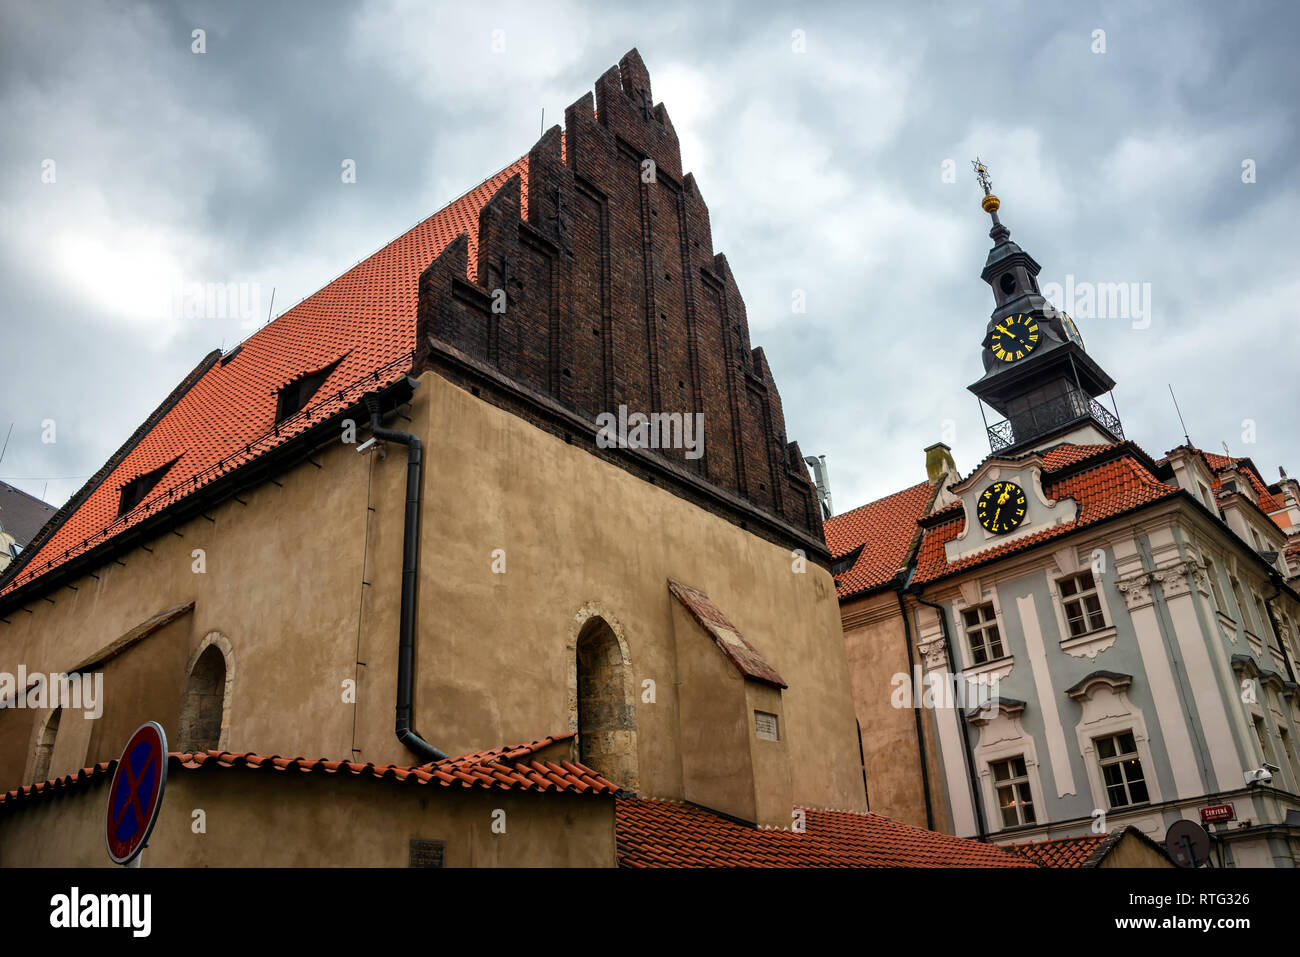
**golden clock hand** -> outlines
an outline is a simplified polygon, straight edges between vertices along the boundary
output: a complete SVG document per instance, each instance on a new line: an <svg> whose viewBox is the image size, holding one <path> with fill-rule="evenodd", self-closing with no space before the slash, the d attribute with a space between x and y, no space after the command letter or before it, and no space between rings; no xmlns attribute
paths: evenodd
<svg viewBox="0 0 1300 957"><path fill-rule="evenodd" d="M1000 324L996 326L999 331L1008 336L1018 341L1018 337L1011 333L1005 328Z"/></svg>
<svg viewBox="0 0 1300 957"><path fill-rule="evenodd" d="M995 512L995 515L992 521L991 525L996 529L997 525L997 521L1000 514L1000 505Z"/></svg>

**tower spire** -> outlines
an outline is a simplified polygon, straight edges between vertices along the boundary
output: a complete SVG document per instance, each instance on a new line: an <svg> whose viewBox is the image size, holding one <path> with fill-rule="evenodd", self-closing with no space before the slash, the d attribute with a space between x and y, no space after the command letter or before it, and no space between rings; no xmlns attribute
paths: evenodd
<svg viewBox="0 0 1300 957"><path fill-rule="evenodd" d="M989 234L992 239L999 243L1009 239L1010 235L1009 229L1000 222L998 215L1001 200L991 191L991 180L987 166L977 157L972 164L984 193L984 197L981 202L982 208L991 216L993 224Z"/></svg>

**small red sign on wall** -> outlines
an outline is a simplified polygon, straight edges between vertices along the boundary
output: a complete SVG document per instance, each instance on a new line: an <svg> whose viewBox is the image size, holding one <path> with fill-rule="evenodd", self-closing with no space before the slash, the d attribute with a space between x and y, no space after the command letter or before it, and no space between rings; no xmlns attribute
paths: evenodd
<svg viewBox="0 0 1300 957"><path fill-rule="evenodd" d="M1200 809L1200 816L1203 823L1210 823L1235 820L1235 810L1233 805L1229 804L1221 804Z"/></svg>

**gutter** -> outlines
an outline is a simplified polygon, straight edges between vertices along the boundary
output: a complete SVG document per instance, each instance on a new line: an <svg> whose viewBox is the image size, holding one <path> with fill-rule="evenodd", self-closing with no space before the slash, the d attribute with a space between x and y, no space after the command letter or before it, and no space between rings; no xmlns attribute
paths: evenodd
<svg viewBox="0 0 1300 957"><path fill-rule="evenodd" d="M427 763L443 760L449 756L423 739L412 727L416 598L419 563L419 541L422 476L422 445L418 437L411 433L383 427L379 393L368 393L362 398L370 417L370 430L373 437L405 445L407 449L407 473L403 541L403 560L400 609L397 689L395 715L395 733L401 743ZM419 385L418 381L408 377L406 381L412 389Z"/></svg>
<svg viewBox="0 0 1300 957"><path fill-rule="evenodd" d="M988 841L988 832L982 798L978 784L973 752L965 719L965 713L963 708L959 718L963 749L976 818L979 841ZM947 666L950 675L957 676L946 611L943 606L921 598L920 589L907 589L919 604L936 609L944 641Z"/></svg>

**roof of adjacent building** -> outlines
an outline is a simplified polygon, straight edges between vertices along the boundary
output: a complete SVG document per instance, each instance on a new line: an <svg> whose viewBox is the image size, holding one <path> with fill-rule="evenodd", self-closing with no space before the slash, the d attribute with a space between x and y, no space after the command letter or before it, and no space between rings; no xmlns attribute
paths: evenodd
<svg viewBox="0 0 1300 957"><path fill-rule="evenodd" d="M716 867L759 868L898 867L1036 867L1034 863L997 846L908 826L875 814L805 808L806 825L803 831L755 827L691 804L618 795L616 803L619 866L630 868L693 868Z"/></svg>
<svg viewBox="0 0 1300 957"><path fill-rule="evenodd" d="M36 535L57 509L44 501L4 482L0 482L0 529L12 537L18 545L25 547Z"/></svg>
<svg viewBox="0 0 1300 957"><path fill-rule="evenodd" d="M466 234L469 247L467 278L475 280L479 211L511 177L520 176L522 208L527 209L529 162L525 156L450 203L263 327L219 360L216 352L206 358L67 504L42 535L13 566L2 593L21 587L68 559L97 546L234 469L244 465L358 401L365 392L380 389L409 372L414 362L419 275L460 235ZM303 376L325 369L338 363L303 411L277 425L277 390ZM118 518L120 489L130 481L167 466L162 479L133 510Z"/></svg>
<svg viewBox="0 0 1300 957"><path fill-rule="evenodd" d="M918 520L927 513L938 491L938 485L926 481L826 520L823 525L825 537L834 559L838 561L867 543L849 568L836 576L837 590L841 599L857 596L887 585L892 581L899 570L909 563L919 536Z"/></svg>
<svg viewBox="0 0 1300 957"><path fill-rule="evenodd" d="M572 737L568 734L545 738L526 744L452 757L421 767L414 767L318 759L290 758L246 752L171 752L168 756L168 772L237 768L266 772L297 772L309 774L355 776L413 784L538 792L562 792L578 794L615 794L619 787L581 763L538 759L538 751ZM112 760L63 776L0 793L0 809L62 793L113 774L118 761Z"/></svg>
<svg viewBox="0 0 1300 957"><path fill-rule="evenodd" d="M1093 834L1017 844L1002 845L1008 850L1020 855L1043 867L1054 868L1094 868L1100 865L1119 843L1127 837L1139 840L1153 848L1163 856L1167 857L1163 848L1137 828L1128 826L1103 834Z"/></svg>
<svg viewBox="0 0 1300 957"><path fill-rule="evenodd" d="M922 584L1006 557L1160 500L1180 494L1182 490L1157 478L1149 466L1150 457L1127 441L1113 445L1057 447L1044 454L1041 479L1044 495L1051 499L1072 499L1079 509L1073 521L1043 528L1039 532L948 562L945 545L959 536L965 525L965 513L959 501L929 516L917 555L914 582Z"/></svg>

